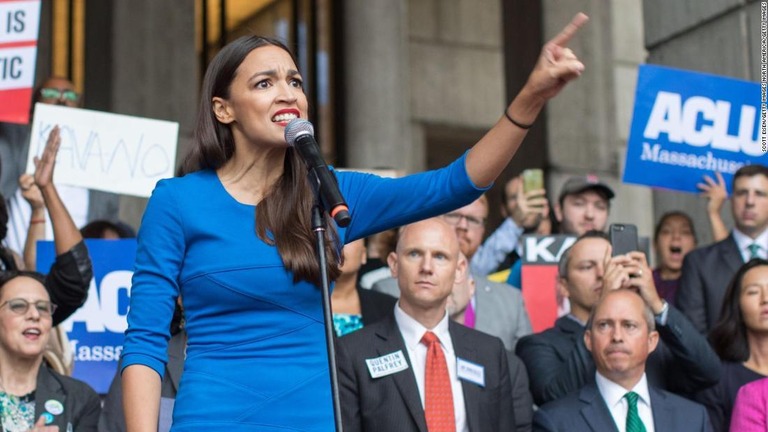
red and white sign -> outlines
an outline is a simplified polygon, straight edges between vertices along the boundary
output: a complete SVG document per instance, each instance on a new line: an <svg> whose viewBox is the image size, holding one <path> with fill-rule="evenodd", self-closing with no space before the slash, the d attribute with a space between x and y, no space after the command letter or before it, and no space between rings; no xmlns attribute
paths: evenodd
<svg viewBox="0 0 768 432"><path fill-rule="evenodd" d="M40 0L0 0L0 121L25 124L29 122L32 93L34 82L40 12Z"/></svg>
<svg viewBox="0 0 768 432"><path fill-rule="evenodd" d="M524 252L522 258L521 278L522 292L534 332L540 332L553 326L555 321L564 311L564 299L559 297L557 291L558 263L563 253L576 242L576 237L571 235L551 235L547 236L529 235L522 238Z"/></svg>

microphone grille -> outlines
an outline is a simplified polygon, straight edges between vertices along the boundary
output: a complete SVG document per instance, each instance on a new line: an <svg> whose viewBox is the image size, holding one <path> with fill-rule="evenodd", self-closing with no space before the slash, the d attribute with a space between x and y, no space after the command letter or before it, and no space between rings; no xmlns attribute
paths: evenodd
<svg viewBox="0 0 768 432"><path fill-rule="evenodd" d="M305 119L297 118L292 120L286 125L285 130L285 140L290 146L294 146L296 140L299 136L309 134L310 136L314 136L314 129L312 123Z"/></svg>

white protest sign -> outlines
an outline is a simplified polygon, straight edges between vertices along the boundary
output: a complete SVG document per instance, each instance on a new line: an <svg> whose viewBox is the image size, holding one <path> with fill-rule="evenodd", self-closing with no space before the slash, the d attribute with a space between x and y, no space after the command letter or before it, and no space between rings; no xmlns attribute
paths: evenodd
<svg viewBox="0 0 768 432"><path fill-rule="evenodd" d="M39 24L40 6L40 1L12 1L0 0L0 44L6 44L33 41L37 41Z"/></svg>
<svg viewBox="0 0 768 432"><path fill-rule="evenodd" d="M178 123L39 103L35 107L27 166L27 173L34 172L33 157L42 153L51 130L57 124L61 129L61 143L57 159L54 179L55 183L143 197L149 197L158 180L173 177L178 135Z"/></svg>
<svg viewBox="0 0 768 432"><path fill-rule="evenodd" d="M22 47L0 48L0 90L7 90L23 88L30 88L30 95L34 79L36 54L37 49L34 45L33 47ZM27 108L30 102L30 99L19 102L26 102Z"/></svg>
<svg viewBox="0 0 768 432"><path fill-rule="evenodd" d="M0 0L0 102L0 121L25 124L29 121L29 115L35 72L40 9L40 0L14 1Z"/></svg>

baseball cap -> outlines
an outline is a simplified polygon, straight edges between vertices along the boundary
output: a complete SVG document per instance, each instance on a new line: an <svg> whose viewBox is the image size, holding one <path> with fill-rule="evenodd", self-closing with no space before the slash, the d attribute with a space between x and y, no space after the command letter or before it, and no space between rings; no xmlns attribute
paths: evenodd
<svg viewBox="0 0 768 432"><path fill-rule="evenodd" d="M605 183L601 181L597 175L591 174L586 174L588 175L570 177L563 185L560 191L558 200L561 204L565 196L570 195L579 194L588 190L594 190L604 196L608 200L612 199L615 195L612 189Z"/></svg>

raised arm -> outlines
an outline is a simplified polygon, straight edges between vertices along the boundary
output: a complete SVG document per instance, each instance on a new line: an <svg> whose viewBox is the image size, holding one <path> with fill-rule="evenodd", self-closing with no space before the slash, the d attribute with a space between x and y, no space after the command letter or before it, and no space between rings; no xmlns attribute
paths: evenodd
<svg viewBox="0 0 768 432"><path fill-rule="evenodd" d="M55 326L76 311L86 300L89 286L93 275L92 264L81 235L60 198L52 180L55 166L55 160L61 142L59 129L57 125L50 133L44 150L41 156L34 158L35 169L34 183L40 191L49 215L53 229L56 258L46 278L46 286L53 302L59 306L52 318Z"/></svg>
<svg viewBox="0 0 768 432"><path fill-rule="evenodd" d="M40 190L52 224L55 245L56 255L60 255L68 251L84 239L83 238L61 199L53 182L53 174L55 166L55 161L61 141L59 127L55 126L51 132L42 155L34 159L35 167L34 182Z"/></svg>
<svg viewBox="0 0 768 432"><path fill-rule="evenodd" d="M721 214L721 209L728 196L724 180L720 172L715 172L717 181L706 175L703 178L704 182L696 185L702 191L702 195L707 199L707 213L713 237L713 242L717 242L725 239L730 234L722 219Z"/></svg>
<svg viewBox="0 0 768 432"><path fill-rule="evenodd" d="M27 201L31 208L31 213L27 235L23 252L23 259L25 268L32 271L36 270L36 247L37 241L45 239L45 204L40 190L34 182L34 176L27 174L23 174L19 179L19 186L22 192L22 197Z"/></svg>
<svg viewBox="0 0 768 432"><path fill-rule="evenodd" d="M469 176L478 187L487 187L497 178L513 157L526 135L529 126L535 121L546 102L556 96L568 82L580 76L585 67L567 45L581 27L587 22L588 18L584 13L578 13L572 20L557 36L544 45L538 60L525 85L507 108L505 113L496 124L469 152L466 163Z"/></svg>

